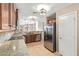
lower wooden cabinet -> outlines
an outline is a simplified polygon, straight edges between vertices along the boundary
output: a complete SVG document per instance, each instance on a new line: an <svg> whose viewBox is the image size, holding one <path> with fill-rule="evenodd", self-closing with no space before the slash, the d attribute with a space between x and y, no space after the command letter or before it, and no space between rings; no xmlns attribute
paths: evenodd
<svg viewBox="0 0 79 59"><path fill-rule="evenodd" d="M41 40L41 34L33 34L29 35L24 35L25 39L25 43L27 43L36 42Z"/></svg>

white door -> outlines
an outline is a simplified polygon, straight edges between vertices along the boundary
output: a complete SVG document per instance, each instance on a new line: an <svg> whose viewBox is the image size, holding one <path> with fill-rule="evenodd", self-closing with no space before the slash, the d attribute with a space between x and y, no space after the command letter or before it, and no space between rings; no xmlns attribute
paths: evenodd
<svg viewBox="0 0 79 59"><path fill-rule="evenodd" d="M77 24L76 26L77 22L76 17L75 18L76 14L74 13L70 13L63 15L59 17L59 51L62 55L67 56L72 56L76 55L76 48L77 50L76 43L77 45L76 40L77 40L76 37L77 32L76 34L77 28Z"/></svg>

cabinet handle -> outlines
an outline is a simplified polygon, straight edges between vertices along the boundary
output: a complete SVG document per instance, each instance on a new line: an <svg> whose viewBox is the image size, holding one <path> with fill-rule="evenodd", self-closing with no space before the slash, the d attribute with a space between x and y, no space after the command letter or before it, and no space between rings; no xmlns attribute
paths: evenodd
<svg viewBox="0 0 79 59"><path fill-rule="evenodd" d="M10 27L12 27L12 25L7 25Z"/></svg>

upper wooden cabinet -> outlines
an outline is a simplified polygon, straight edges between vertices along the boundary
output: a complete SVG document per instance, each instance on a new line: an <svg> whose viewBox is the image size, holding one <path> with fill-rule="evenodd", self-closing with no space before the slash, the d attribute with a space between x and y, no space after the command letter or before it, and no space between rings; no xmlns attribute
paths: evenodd
<svg viewBox="0 0 79 59"><path fill-rule="evenodd" d="M52 24L56 22L56 18L53 18L47 17L47 24Z"/></svg>
<svg viewBox="0 0 79 59"><path fill-rule="evenodd" d="M9 19L9 4L5 3L7 4L4 3L2 4L1 5L1 9L0 13L1 11L1 17L0 19L2 22L1 26L2 24L1 29L9 29L8 23Z"/></svg>
<svg viewBox="0 0 79 59"><path fill-rule="evenodd" d="M11 3L10 5L9 3L10 11L9 10L10 17L9 21L11 22L9 22L10 24L11 29L14 29L16 26L16 15L15 4Z"/></svg>
<svg viewBox="0 0 79 59"><path fill-rule="evenodd" d="M3 29L1 30L6 29L10 29L8 30L12 29L15 29L16 25L16 11L15 4L13 3L0 3L0 29Z"/></svg>

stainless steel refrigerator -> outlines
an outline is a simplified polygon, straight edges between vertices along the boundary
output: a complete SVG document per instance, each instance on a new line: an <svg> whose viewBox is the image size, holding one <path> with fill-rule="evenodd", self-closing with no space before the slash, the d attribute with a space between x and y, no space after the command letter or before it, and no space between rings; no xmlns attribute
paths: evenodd
<svg viewBox="0 0 79 59"><path fill-rule="evenodd" d="M55 52L56 50L56 23L52 23L54 24L48 24L48 25L44 27L44 47L51 51L51 52Z"/></svg>

